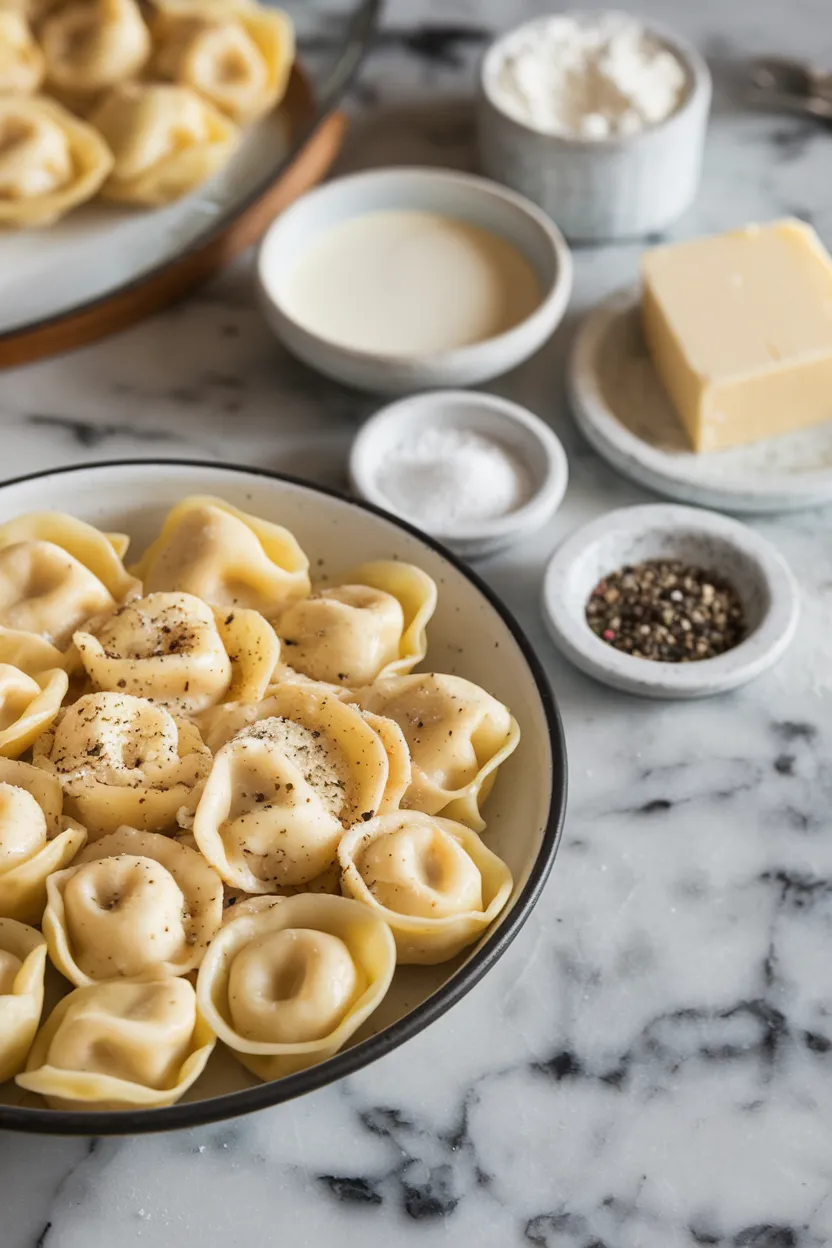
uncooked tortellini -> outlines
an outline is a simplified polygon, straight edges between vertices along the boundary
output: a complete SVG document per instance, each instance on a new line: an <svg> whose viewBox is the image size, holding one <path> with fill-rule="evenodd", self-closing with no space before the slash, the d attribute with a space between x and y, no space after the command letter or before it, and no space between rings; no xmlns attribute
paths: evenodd
<svg viewBox="0 0 832 1248"><path fill-rule="evenodd" d="M412 782L402 801L402 806L460 821L479 832L485 827L480 808L493 784L498 766L516 749L520 735L518 725L505 706L476 685L458 676L430 674L383 678L357 695L362 706L376 713L394 719L401 727L411 752Z"/></svg>
<svg viewBox="0 0 832 1248"><path fill-rule="evenodd" d="M440 963L456 955L461 949L475 941L504 908L513 887L510 869L484 845L477 834L462 824L412 811L402 811L381 816L365 825L355 825L343 838L338 848L344 894L373 907L390 926L397 945L399 963Z"/></svg>
<svg viewBox="0 0 832 1248"><path fill-rule="evenodd" d="M284 95L294 54L294 36L291 21L279 11L250 5L224 8L206 7L203 11L161 12L154 25L156 48L152 69L158 77L192 88L238 124L246 124L268 112Z"/></svg>
<svg viewBox="0 0 832 1248"><path fill-rule="evenodd" d="M263 703L248 712L254 722L244 727L219 749L195 814L193 833L200 850L228 884L250 893L270 893L280 886L300 884L312 880L332 864L343 829L360 818L371 819L384 799L390 768L387 753L378 734L356 709L309 685L282 685Z"/></svg>
<svg viewBox="0 0 832 1248"><path fill-rule="evenodd" d="M0 94L0 226L28 227L50 225L71 209L95 196L109 174L113 161L109 148L96 130L70 113L56 102L39 96Z"/></svg>
<svg viewBox="0 0 832 1248"><path fill-rule="evenodd" d="M200 1010L214 1031L246 1067L262 1079L277 1079L326 1059L338 1051L383 1000L395 969L395 946L388 926L367 907L340 897L306 894L251 908L249 904L218 933L199 970L197 989Z"/></svg>
<svg viewBox="0 0 832 1248"><path fill-rule="evenodd" d="M44 75L44 57L33 36L24 14L10 10L0 9L0 93L29 93L37 90Z"/></svg>
<svg viewBox="0 0 832 1248"><path fill-rule="evenodd" d="M104 199L150 207L163 206L180 198L202 184L226 162L240 137L236 127L212 105L188 88L163 84L127 83L112 90L90 116L90 122L103 136L114 156L113 170L100 192Z"/></svg>
<svg viewBox="0 0 832 1248"><path fill-rule="evenodd" d="M147 831L175 831L178 817L193 811L212 760L195 726L147 700L114 692L102 692L83 696L62 712L54 727L37 739L33 762L61 780L67 810L83 823L93 840L124 825Z"/></svg>
<svg viewBox="0 0 832 1248"><path fill-rule="evenodd" d="M47 878L54 872L68 865L86 841L86 831L77 822L62 815L63 800L60 785L56 778L27 763L0 758L0 917L40 924L46 902Z"/></svg>
<svg viewBox="0 0 832 1248"><path fill-rule="evenodd" d="M85 522L59 512L29 513L0 526L0 625L37 634L61 649L68 645L75 630L92 617L140 593L140 584L126 572L116 546L121 545L119 537L109 537Z"/></svg>
<svg viewBox="0 0 832 1248"><path fill-rule="evenodd" d="M160 592L132 601L95 623L91 632L76 632L73 639L92 684L98 690L118 690L145 698L181 714L195 714L220 701L258 702L263 696L279 659L280 646L273 629L258 612L242 609L232 611L213 609L189 593Z"/></svg>
<svg viewBox="0 0 832 1248"><path fill-rule="evenodd" d="M309 594L308 559L289 530L241 511L222 500L208 496L187 497L170 511L156 541L149 547L133 571L143 580L146 592L177 590L192 593L215 607L249 607L273 620L288 604Z"/></svg>
<svg viewBox="0 0 832 1248"><path fill-rule="evenodd" d="M354 687L370 684L380 677L408 672L424 657L427 647L425 628L435 609L437 596L434 581L414 565L392 560L367 563L342 576L337 584L316 587L312 594L289 607L275 624L284 648L284 661L289 667L315 680Z"/></svg>
<svg viewBox="0 0 832 1248"><path fill-rule="evenodd" d="M48 86L73 98L90 96L133 77L142 67L150 54L150 35L135 0L68 0L45 19L38 33L46 64Z"/></svg>
<svg viewBox="0 0 832 1248"><path fill-rule="evenodd" d="M24 1067L39 1024L43 1005L46 955L46 943L42 935L33 928L8 918L0 917L0 1084L14 1077Z"/></svg>
<svg viewBox="0 0 832 1248"><path fill-rule="evenodd" d="M223 887L220 878L197 851L165 835L122 828L90 845L68 868L52 875L48 882L48 902L42 923L52 961L76 987L107 979L155 980L185 974L196 969L222 921Z"/></svg>
<svg viewBox="0 0 832 1248"><path fill-rule="evenodd" d="M215 1044L215 1036L197 1010L194 990L186 979L178 978L145 983L111 981L75 989L59 1002L36 1037L24 1073L16 1077L18 1085L43 1096L52 1108L68 1110L112 1110L163 1106L175 1103L202 1073Z"/></svg>

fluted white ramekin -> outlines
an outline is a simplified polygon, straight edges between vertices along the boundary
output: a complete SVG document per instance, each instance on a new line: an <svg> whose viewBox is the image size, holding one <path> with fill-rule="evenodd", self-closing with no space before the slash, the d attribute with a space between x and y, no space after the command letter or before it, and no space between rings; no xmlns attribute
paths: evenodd
<svg viewBox="0 0 832 1248"><path fill-rule="evenodd" d="M677 57L688 75L688 91L680 107L663 121L634 134L598 140L577 139L546 134L513 118L500 106L495 86L497 72L513 42L551 19L544 18L517 28L496 40L487 51L479 70L478 129L481 166L486 174L520 192L546 211L571 241L594 242L640 237L662 231L691 205L698 188L711 96L711 76L703 59L693 46L652 23L645 28ZM596 20L600 14L575 13L576 21Z"/></svg>

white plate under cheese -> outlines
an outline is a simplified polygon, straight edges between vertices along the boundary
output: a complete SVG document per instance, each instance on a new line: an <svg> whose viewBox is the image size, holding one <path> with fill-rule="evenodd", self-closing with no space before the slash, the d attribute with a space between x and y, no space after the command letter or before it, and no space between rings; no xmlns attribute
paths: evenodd
<svg viewBox="0 0 832 1248"><path fill-rule="evenodd" d="M641 330L639 289L631 288L614 295L590 313L576 335L568 370L569 397L579 427L597 452L625 476L667 497L737 513L770 513L820 505L832 500L832 421L762 441L729 449L693 453L682 425L653 368Z"/></svg>

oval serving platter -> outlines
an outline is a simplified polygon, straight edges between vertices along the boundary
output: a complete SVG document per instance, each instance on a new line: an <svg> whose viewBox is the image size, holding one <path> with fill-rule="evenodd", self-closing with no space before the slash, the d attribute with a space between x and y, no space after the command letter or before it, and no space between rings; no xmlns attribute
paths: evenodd
<svg viewBox="0 0 832 1248"><path fill-rule="evenodd" d="M381 0L343 0L333 9L293 2L279 4L293 17L297 29L298 54L285 99L279 108L250 129L229 164L199 190L160 210L146 211L93 203L45 229L0 232L0 368L16 366L87 344L126 327L164 307L212 275L259 238L274 216L323 177L339 152L346 126L345 118L333 110L357 71L375 31Z"/></svg>

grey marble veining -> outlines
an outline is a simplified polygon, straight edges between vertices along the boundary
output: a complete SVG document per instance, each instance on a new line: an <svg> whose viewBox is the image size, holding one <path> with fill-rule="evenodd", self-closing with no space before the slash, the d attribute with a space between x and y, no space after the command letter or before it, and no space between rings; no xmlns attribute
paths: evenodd
<svg viewBox="0 0 832 1248"><path fill-rule="evenodd" d="M546 638L537 606L542 569L555 541L587 518L647 496L618 479L579 439L564 408L560 365L581 309L634 276L638 247L579 251L574 309L549 349L496 387L549 419L566 443L573 475L566 504L548 531L481 570L517 613L545 663L564 712L571 760L571 804L561 854L536 913L492 974L443 1020L374 1067L300 1102L202 1132L126 1141L72 1141L0 1136L0 1245L4 1248L176 1248L182 1245L465 1245L487 1248L811 1248L832 1243L832 851L829 810L832 797L832 509L758 523L787 556L801 584L805 608L798 641L781 667L740 693L692 706L644 703L599 687L564 664ZM245 263L168 314L96 348L0 377L4 475L97 457L187 455L271 465L327 482L342 482L350 436L375 403L320 379L285 357L260 321ZM832 135L795 119L739 112L727 92L732 58L765 50L809 54L832 65L828 1L653 0L638 9L690 35L712 59L718 88L701 197L674 236L792 212L812 220L832 245ZM471 167L471 69L489 33L541 8L502 0L392 0L382 41L353 95L359 117L342 168L400 160Z"/></svg>

